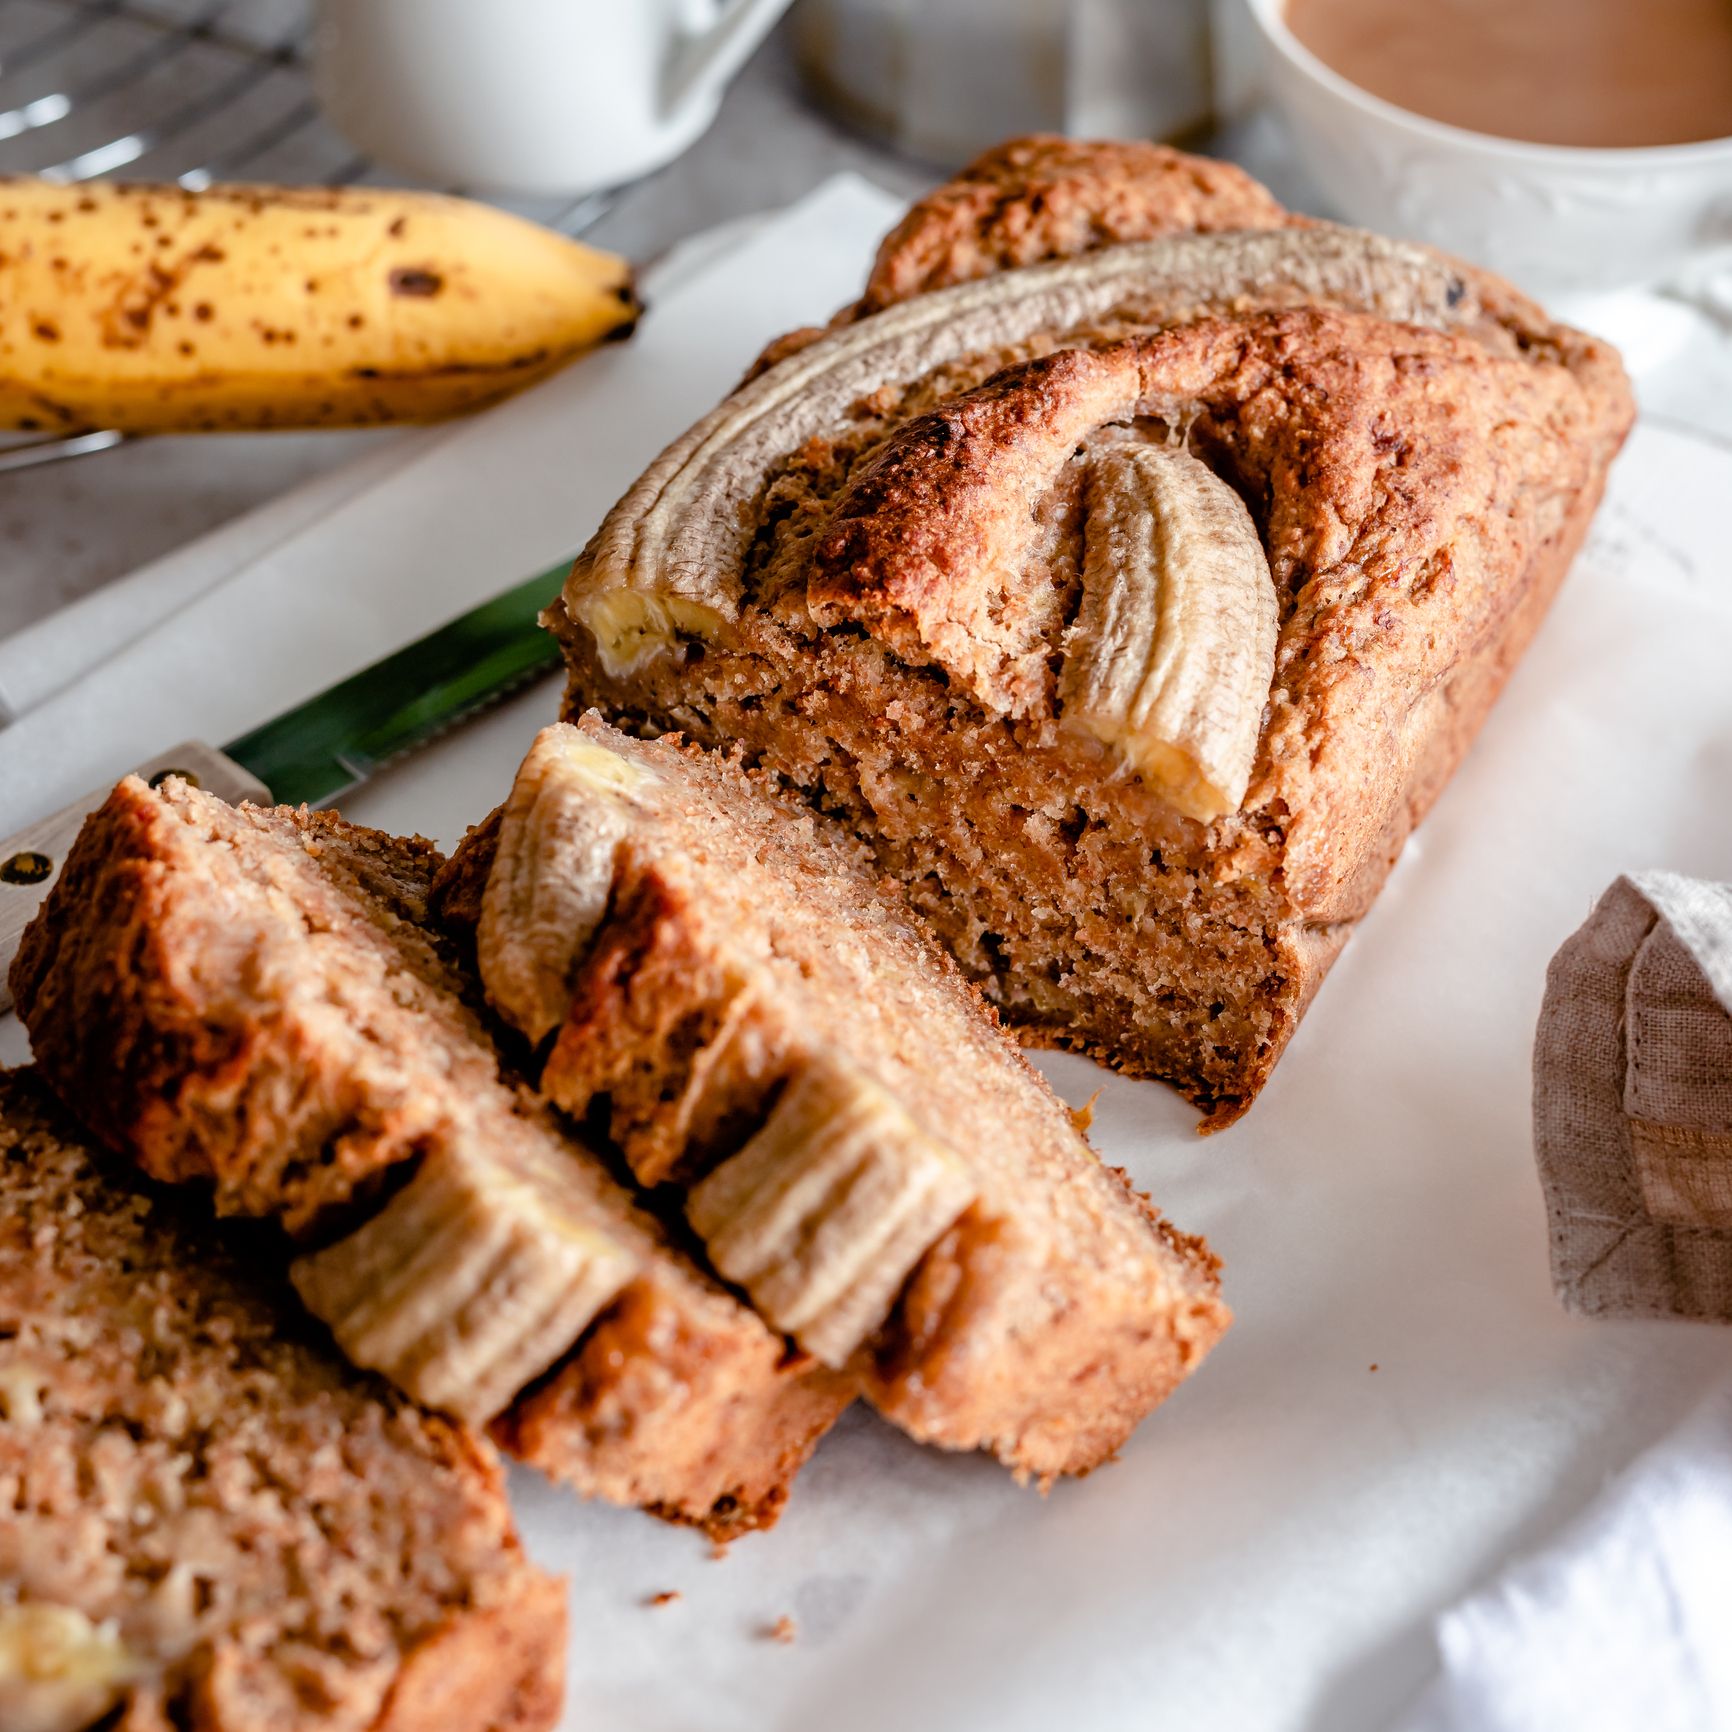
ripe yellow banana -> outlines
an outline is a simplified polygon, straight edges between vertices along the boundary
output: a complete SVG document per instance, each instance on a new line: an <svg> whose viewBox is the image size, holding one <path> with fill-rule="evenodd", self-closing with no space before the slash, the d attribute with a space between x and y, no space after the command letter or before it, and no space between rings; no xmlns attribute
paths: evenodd
<svg viewBox="0 0 1732 1732"><path fill-rule="evenodd" d="M388 190L218 186L192 193L175 186L63 185L28 179L0 179L0 428L54 432L107 427L135 433L345 425L439 418L495 400L556 370L583 348L629 330L638 312L627 263L489 207L445 196Z"/></svg>

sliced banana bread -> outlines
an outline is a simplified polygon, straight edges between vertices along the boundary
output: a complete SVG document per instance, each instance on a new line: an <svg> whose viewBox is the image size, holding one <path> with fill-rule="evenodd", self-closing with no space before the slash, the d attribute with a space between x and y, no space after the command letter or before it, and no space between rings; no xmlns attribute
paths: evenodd
<svg viewBox="0 0 1732 1732"><path fill-rule="evenodd" d="M1551 319L1505 284L1426 249L1292 217L1237 172L1148 147L1034 139L1002 147L916 208L885 243L865 299L831 326L774 344L757 374L654 461L598 529L548 618L569 658L568 717L594 707L631 732L678 731L701 744L733 746L854 830L1024 1039L1073 1047L1177 1086L1222 1125L1242 1112L1266 1081L1324 974L1470 743L1580 546L1633 408L1615 352Z"/></svg>
<svg viewBox="0 0 1732 1732"><path fill-rule="evenodd" d="M1065 1107L998 1029L995 1017L898 896L881 889L858 850L772 786L717 754L630 739L590 717L540 734L502 811L468 836L435 889L436 910L475 939L481 977L494 1007L543 1055L538 1086L548 1098L615 1142L641 1183L671 1186L718 1272L745 1289L762 1314L830 1366L854 1366L877 1407L916 1437L954 1448L989 1448L1018 1471L1044 1477L1097 1466L1203 1357L1229 1321L1207 1247L1172 1230L1118 1172L1097 1160Z"/></svg>
<svg viewBox="0 0 1732 1732"><path fill-rule="evenodd" d="M154 790L129 777L87 822L13 966L12 987L42 1070L106 1141L158 1179L209 1184L221 1211L277 1218L298 1241L292 1280L354 1361L385 1373L415 1398L476 1423L494 1419L506 1447L585 1492L701 1524L718 1536L774 1521L795 1471L850 1397L849 1384L801 1355L688 1256L603 1164L507 1082L463 971L424 923L436 852L304 810L234 808L175 779Z"/></svg>
<svg viewBox="0 0 1732 1732"><path fill-rule="evenodd" d="M448 1732L540 1732L558 1717L565 1648L564 1587L527 1563L512 1528L496 1456L482 1437L414 1406L383 1381L356 1372L313 1335L287 1287L184 1210L187 1199L128 1184L85 1144L31 1072L0 1072L0 1725L8 1732L74 1732L98 1722L136 1732Z"/></svg>

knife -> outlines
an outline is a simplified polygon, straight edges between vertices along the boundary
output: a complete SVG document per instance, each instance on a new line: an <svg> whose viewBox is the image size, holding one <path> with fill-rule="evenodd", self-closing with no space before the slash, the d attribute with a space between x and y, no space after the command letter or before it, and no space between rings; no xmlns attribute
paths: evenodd
<svg viewBox="0 0 1732 1732"><path fill-rule="evenodd" d="M176 774L230 802L325 806L387 765L506 696L559 662L559 644L539 624L538 614L559 595L569 560L505 592L220 747L187 741L136 766L134 772L153 785ZM85 818L108 798L106 786L0 842L0 1014L13 1004L5 979L25 928L46 897Z"/></svg>

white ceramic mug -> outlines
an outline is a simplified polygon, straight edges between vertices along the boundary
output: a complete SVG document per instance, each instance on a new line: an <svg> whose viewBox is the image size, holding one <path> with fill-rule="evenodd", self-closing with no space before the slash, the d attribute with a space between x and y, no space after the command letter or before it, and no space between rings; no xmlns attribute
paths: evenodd
<svg viewBox="0 0 1732 1732"><path fill-rule="evenodd" d="M628 181L669 161L693 142L713 118L724 87L785 8L789 0L319 0L314 43L314 82L331 123L360 151L427 183L493 192L575 194Z"/></svg>
<svg viewBox="0 0 1732 1732"><path fill-rule="evenodd" d="M1267 88L1284 114L1306 166L1346 220L1393 235L1424 240L1502 273L1538 296L1607 290L1658 280L1676 271L1698 252L1732 243L1732 139L1647 148L1591 148L1539 145L1476 133L1410 113L1350 83L1308 51L1285 25L1285 0L1242 0L1260 31Z"/></svg>
<svg viewBox="0 0 1732 1732"><path fill-rule="evenodd" d="M790 24L802 67L821 97L853 123L934 164L958 166L1011 134L1058 130L1080 136L1177 137L1205 126L1210 116L1209 0L922 0L806 0Z"/></svg>

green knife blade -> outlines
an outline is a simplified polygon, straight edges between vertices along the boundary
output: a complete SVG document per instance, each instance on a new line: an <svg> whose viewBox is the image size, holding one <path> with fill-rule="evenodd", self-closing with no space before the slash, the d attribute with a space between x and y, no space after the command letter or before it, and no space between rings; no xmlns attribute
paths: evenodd
<svg viewBox="0 0 1732 1732"><path fill-rule="evenodd" d="M500 700L559 662L559 644L537 623L540 612L559 595L570 561L522 583L221 747L222 751L260 779L279 804L321 806L361 782L384 764L423 745L453 725Z"/></svg>
<svg viewBox="0 0 1732 1732"><path fill-rule="evenodd" d="M180 776L224 799L322 805L465 718L499 701L559 661L559 644L538 623L539 613L558 596L568 567L562 564L522 583L229 743L220 752L197 740L184 742L133 768L153 785L167 776ZM11 1006L5 976L24 929L53 886L84 821L105 800L112 782L0 841L0 1014Z"/></svg>
<svg viewBox="0 0 1732 1732"><path fill-rule="evenodd" d="M180 776L226 800L272 800L282 805L325 805L375 771L512 693L559 662L559 643L539 625L539 616L565 583L566 565L558 565L476 608L247 733L215 752L200 740L185 740L132 769L153 786L166 776ZM0 1014L13 1004L5 979L24 931L54 884L84 820L108 797L110 782L0 841Z"/></svg>

